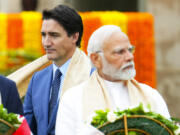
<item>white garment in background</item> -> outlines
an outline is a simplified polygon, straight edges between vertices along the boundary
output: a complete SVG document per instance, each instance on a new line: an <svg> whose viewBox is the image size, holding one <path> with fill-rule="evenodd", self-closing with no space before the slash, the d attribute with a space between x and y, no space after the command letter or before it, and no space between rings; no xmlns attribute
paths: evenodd
<svg viewBox="0 0 180 135"><path fill-rule="evenodd" d="M72 88L65 93L62 98L58 111L55 131L56 135L82 135L82 131L84 133L86 132L84 127L83 114L82 115L83 110L82 106L83 106L82 100L83 90L83 85L86 83L83 83L79 85ZM114 98L114 100L111 99L114 105L114 108L126 109L130 107L130 101L128 95L127 88L125 88L122 84L118 84L111 82L105 81L106 86L111 98ZM141 86L142 90L146 91L151 98L152 99L157 103L157 108L155 108L155 112L160 114L166 117L166 118L170 118L169 112L168 111L167 106L161 95L158 92L158 91L144 84L138 84ZM86 135L95 135L95 132L94 134L90 134L86 133ZM118 88L122 88L121 90L117 91Z"/></svg>

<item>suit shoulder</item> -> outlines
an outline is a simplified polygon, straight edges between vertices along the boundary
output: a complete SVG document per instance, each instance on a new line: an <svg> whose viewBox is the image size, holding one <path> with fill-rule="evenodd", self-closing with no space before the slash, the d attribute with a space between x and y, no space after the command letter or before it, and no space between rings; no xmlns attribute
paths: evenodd
<svg viewBox="0 0 180 135"><path fill-rule="evenodd" d="M41 76L50 71L53 69L52 64L47 67L41 70L34 73L34 75L39 76Z"/></svg>
<svg viewBox="0 0 180 135"><path fill-rule="evenodd" d="M0 83L5 84L15 84L15 82L3 76L0 76Z"/></svg>

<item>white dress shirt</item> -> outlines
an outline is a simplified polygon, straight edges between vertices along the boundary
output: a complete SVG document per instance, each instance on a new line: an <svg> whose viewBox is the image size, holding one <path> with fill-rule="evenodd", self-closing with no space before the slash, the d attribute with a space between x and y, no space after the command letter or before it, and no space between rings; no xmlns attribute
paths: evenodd
<svg viewBox="0 0 180 135"><path fill-rule="evenodd" d="M60 67L56 66L53 62L53 81L54 79L56 70L59 69L62 74L60 80L60 85L59 89L58 98L57 102L59 102L61 90L64 80L68 67L71 59L70 59L67 61ZM51 97L52 88L51 86L50 97Z"/></svg>

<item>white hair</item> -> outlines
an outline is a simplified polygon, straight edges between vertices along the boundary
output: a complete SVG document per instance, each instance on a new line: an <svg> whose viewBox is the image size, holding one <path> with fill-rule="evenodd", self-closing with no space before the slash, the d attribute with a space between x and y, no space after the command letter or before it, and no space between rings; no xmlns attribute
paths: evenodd
<svg viewBox="0 0 180 135"><path fill-rule="evenodd" d="M90 38L88 42L87 53L88 51L88 56L89 56L92 54L90 53L94 53L103 49L103 45L106 40L115 32L119 31L122 32L120 27L115 25L105 25L101 27L94 31Z"/></svg>

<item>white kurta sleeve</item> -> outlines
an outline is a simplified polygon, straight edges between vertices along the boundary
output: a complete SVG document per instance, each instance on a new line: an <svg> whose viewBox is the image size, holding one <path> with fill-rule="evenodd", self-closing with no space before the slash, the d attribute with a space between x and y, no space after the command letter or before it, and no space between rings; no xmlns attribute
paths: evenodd
<svg viewBox="0 0 180 135"><path fill-rule="evenodd" d="M75 135L76 129L75 130L76 115L74 110L75 110L74 106L73 99L71 99L71 94L68 94L69 91L66 91L68 92L64 94L60 102L57 114L56 125L55 130L55 134L58 135Z"/></svg>
<svg viewBox="0 0 180 135"><path fill-rule="evenodd" d="M157 113L158 113L166 117L166 118L170 118L170 114L168 110L168 108L163 98L156 89L155 91L156 95L156 101L158 105L157 111L158 109Z"/></svg>
<svg viewBox="0 0 180 135"><path fill-rule="evenodd" d="M75 87L74 87L70 89L63 95L59 105L56 122L55 133L57 135L104 135L100 131L88 124L85 124L84 120L83 122L82 107L83 103L82 102L83 89L82 85Z"/></svg>
<svg viewBox="0 0 180 135"><path fill-rule="evenodd" d="M165 101L158 91L154 89L147 85L143 84L141 84L143 90L147 90L145 91L149 93L148 95L152 97L150 98L153 99L156 104L155 112L160 114L167 118L170 118L170 114L168 110L168 108Z"/></svg>
<svg viewBox="0 0 180 135"><path fill-rule="evenodd" d="M103 135L105 134L99 131L99 130L92 126L88 124L83 124L81 127L81 129L77 135Z"/></svg>

